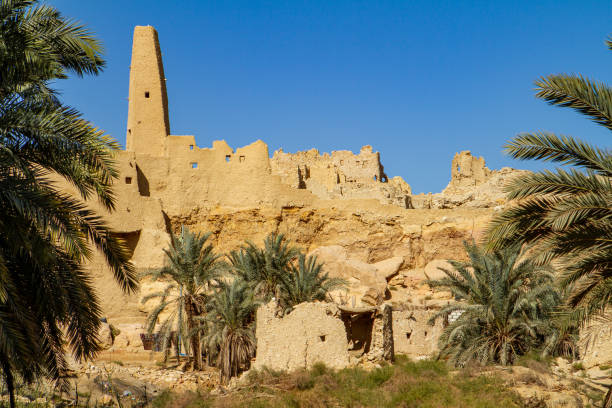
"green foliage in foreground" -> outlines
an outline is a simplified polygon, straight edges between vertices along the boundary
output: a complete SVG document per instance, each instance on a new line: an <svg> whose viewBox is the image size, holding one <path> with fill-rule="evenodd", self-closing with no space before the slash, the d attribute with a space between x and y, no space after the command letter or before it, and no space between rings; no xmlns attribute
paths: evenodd
<svg viewBox="0 0 612 408"><path fill-rule="evenodd" d="M445 363L428 360L413 362L401 357L393 364L369 371L359 368L349 368L337 371L328 368L322 364L316 365L311 370L289 373L266 370L251 374L249 378L250 385L226 396L195 395L176 395L164 393L153 402L152 406L157 408L176 407L192 408L199 407L358 407L461 407L469 408L504 407L523 407L524 403L516 394L506 388L501 380L492 376L476 375L464 370L457 373L450 373Z"/></svg>
<svg viewBox="0 0 612 408"><path fill-rule="evenodd" d="M118 175L113 156L120 145L81 117L79 112L61 103L59 95L52 87L70 75L98 74L104 66L101 44L87 28L64 16L55 8L35 1L19 0L1 0L0 9L0 366L11 395L11 406L15 406L13 387L16 381L30 382L42 377L57 381L58 385L67 386L66 378L69 373L68 351L78 360L93 358L100 349L97 333L100 326L101 309L90 274L82 265L98 250L112 271L117 282L125 292L134 292L138 286L128 250L123 240L113 233L102 216L86 203L98 201L102 209L112 212L115 208L113 181ZM73 194L66 194L57 180L75 189Z"/></svg>

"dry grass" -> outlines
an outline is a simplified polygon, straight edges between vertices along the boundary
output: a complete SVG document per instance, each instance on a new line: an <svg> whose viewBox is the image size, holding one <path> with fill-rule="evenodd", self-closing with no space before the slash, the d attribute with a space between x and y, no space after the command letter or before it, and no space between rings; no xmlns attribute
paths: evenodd
<svg viewBox="0 0 612 408"><path fill-rule="evenodd" d="M468 371L450 374L444 363L429 360L414 362L400 357L395 364L368 371L358 368L350 368L337 371L329 369L320 363L308 371L302 370L290 373L285 373L266 370L250 373L247 386L223 396L199 395L194 394L178 396L164 394L153 403L155 408L237 407L417 407L432 408L458 406L467 408L508 407L524 407L525 403L516 394L505 387L502 380L494 376L477 374Z"/></svg>

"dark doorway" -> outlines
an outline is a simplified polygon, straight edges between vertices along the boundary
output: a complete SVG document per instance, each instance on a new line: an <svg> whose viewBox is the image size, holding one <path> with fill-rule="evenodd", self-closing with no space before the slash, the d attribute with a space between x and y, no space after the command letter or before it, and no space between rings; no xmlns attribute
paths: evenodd
<svg viewBox="0 0 612 408"><path fill-rule="evenodd" d="M368 313L350 314L343 314L342 318L345 325L349 347L349 353L356 355L361 355L369 352L372 339L373 324L374 322L372 312L366 312Z"/></svg>

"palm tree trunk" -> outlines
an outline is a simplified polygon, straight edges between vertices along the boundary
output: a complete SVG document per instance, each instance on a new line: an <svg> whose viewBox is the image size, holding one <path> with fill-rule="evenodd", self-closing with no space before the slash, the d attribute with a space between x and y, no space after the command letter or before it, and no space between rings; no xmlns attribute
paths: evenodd
<svg viewBox="0 0 612 408"><path fill-rule="evenodd" d="M193 333L191 337L191 345L193 356L193 370L200 370L202 365L202 359L200 345L200 333ZM186 306L187 322L190 333L196 327L194 321L194 306L191 300L189 300Z"/></svg>
<svg viewBox="0 0 612 408"><path fill-rule="evenodd" d="M2 365L9 394L9 398L10 408L16 408L15 395L14 384L14 380L10 366L8 361L4 355L2 358Z"/></svg>
<svg viewBox="0 0 612 408"><path fill-rule="evenodd" d="M604 399L602 408L612 408L612 383L609 387L608 391Z"/></svg>
<svg viewBox="0 0 612 408"><path fill-rule="evenodd" d="M180 343L179 343L181 339L180 338L179 332L180 328L178 328L176 333L173 339L174 343L174 347L176 356L177 364L180 364Z"/></svg>

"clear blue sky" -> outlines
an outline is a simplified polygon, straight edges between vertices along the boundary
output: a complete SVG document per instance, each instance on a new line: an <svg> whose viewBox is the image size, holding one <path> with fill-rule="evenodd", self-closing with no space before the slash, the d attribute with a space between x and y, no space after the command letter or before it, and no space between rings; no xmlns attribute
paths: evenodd
<svg viewBox="0 0 612 408"><path fill-rule="evenodd" d="M400 175L418 192L438 192L449 182L451 157L459 150L471 150L475 155L484 156L490 169L506 166L534 169L541 168L538 164L512 161L500 151L505 141L520 132L546 130L580 137L603 146L610 146L609 132L566 108L551 107L534 97L533 81L540 76L559 72L580 73L611 84L612 53L604 45L605 38L612 33L612 2L608 0L502 1L381 1L257 1L182 0L175 2L151 0L96 1L48 0L65 14L87 24L105 43L108 68L97 78L73 79L59 83L65 102L79 109L90 120L124 143L126 129L128 84L132 31L135 25L154 25L159 33L167 80L172 134L194 134L200 147L209 147L213 140L225 139L234 149L260 139L268 143L271 152L281 147L288 153L317 147L321 152L346 149L358 152L362 145L371 144L381 155L388 177Z"/></svg>

